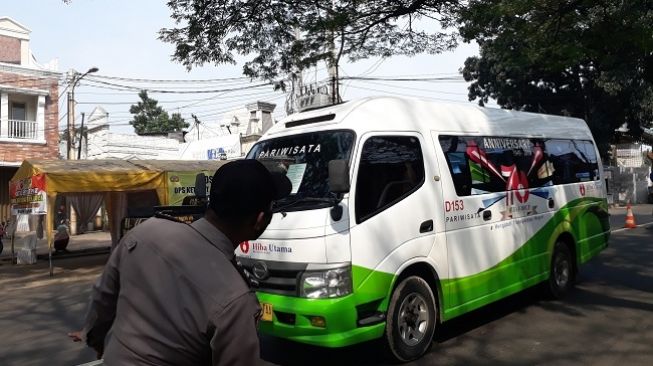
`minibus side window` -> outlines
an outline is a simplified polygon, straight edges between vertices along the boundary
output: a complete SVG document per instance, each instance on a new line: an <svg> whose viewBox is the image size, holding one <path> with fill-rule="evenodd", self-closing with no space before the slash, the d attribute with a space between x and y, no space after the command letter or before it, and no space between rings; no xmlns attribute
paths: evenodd
<svg viewBox="0 0 653 366"><path fill-rule="evenodd" d="M589 141L558 139L546 140L546 151L553 165L553 184L567 184L594 180L599 179L598 172L598 163L593 144Z"/></svg>
<svg viewBox="0 0 653 366"><path fill-rule="evenodd" d="M356 187L355 209L357 222L360 223L366 220L400 201L418 189L423 184L425 174L423 156L418 138L407 136L376 136L367 140L363 146Z"/></svg>
<svg viewBox="0 0 653 366"><path fill-rule="evenodd" d="M515 137L487 136L451 136L441 135L439 140L448 164L456 194L460 197L479 194L519 190L600 179L595 148L591 141L563 139L546 139Z"/></svg>
<svg viewBox="0 0 653 366"><path fill-rule="evenodd" d="M584 168L588 171L590 180L600 180L598 165L598 161L595 149L593 144L589 141L575 141L577 150L582 153L585 160Z"/></svg>

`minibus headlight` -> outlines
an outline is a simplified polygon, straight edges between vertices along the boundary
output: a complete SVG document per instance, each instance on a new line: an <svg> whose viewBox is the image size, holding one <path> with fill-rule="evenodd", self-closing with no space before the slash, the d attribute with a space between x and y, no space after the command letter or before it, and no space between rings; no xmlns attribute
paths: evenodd
<svg viewBox="0 0 653 366"><path fill-rule="evenodd" d="M341 297L352 293L352 285L351 266L346 267L330 269L319 271L308 271L303 273L300 282L300 297L313 298L328 298Z"/></svg>

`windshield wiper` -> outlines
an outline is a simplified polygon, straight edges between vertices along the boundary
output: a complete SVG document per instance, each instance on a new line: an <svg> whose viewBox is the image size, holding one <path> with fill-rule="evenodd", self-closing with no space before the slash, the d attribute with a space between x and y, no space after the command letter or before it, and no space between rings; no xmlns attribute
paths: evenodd
<svg viewBox="0 0 653 366"><path fill-rule="evenodd" d="M282 212L290 208L299 204L314 203L324 203L329 205L329 207L337 205L341 201L334 197L301 197L293 200L285 204L280 205L273 208L273 212Z"/></svg>

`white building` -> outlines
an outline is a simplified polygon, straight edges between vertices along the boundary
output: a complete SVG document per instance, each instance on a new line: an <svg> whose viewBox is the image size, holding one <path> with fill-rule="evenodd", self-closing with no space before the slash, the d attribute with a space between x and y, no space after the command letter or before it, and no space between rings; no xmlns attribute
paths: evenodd
<svg viewBox="0 0 653 366"><path fill-rule="evenodd" d="M237 109L226 113L220 118L218 122L211 122L194 126L186 136L186 141L192 143L198 140L198 129L199 131L199 140L202 140L229 135L241 135L241 151L244 156L248 152L254 142L258 140L274 123L272 115L276 105L271 103L258 101L248 104L243 108Z"/></svg>
<svg viewBox="0 0 653 366"><path fill-rule="evenodd" d="M170 138L166 136L140 136L132 134L120 134L109 131L109 114L101 107L96 107L89 115L85 124L85 134L82 138L82 150L81 159L154 159L169 160L178 159L180 141L174 138Z"/></svg>
<svg viewBox="0 0 653 366"><path fill-rule="evenodd" d="M183 160L214 160L238 158L245 155L254 142L273 125L272 113L276 105L263 102L256 102L245 105L245 108L226 113L217 123L201 123L197 125L192 125L185 137L180 133L170 134L166 136L155 135L151 136L140 136L133 134L118 134L109 131L109 114L100 106L96 107L88 117L85 126L86 133L82 138L82 150L81 159L138 159Z"/></svg>

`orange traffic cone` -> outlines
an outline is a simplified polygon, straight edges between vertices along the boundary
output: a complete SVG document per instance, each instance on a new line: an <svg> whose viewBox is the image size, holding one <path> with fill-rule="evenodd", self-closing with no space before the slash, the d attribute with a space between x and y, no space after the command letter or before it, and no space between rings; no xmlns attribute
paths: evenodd
<svg viewBox="0 0 653 366"><path fill-rule="evenodd" d="M630 203L628 203L627 208L627 212L625 222L625 228L636 228L637 226L635 220Z"/></svg>

